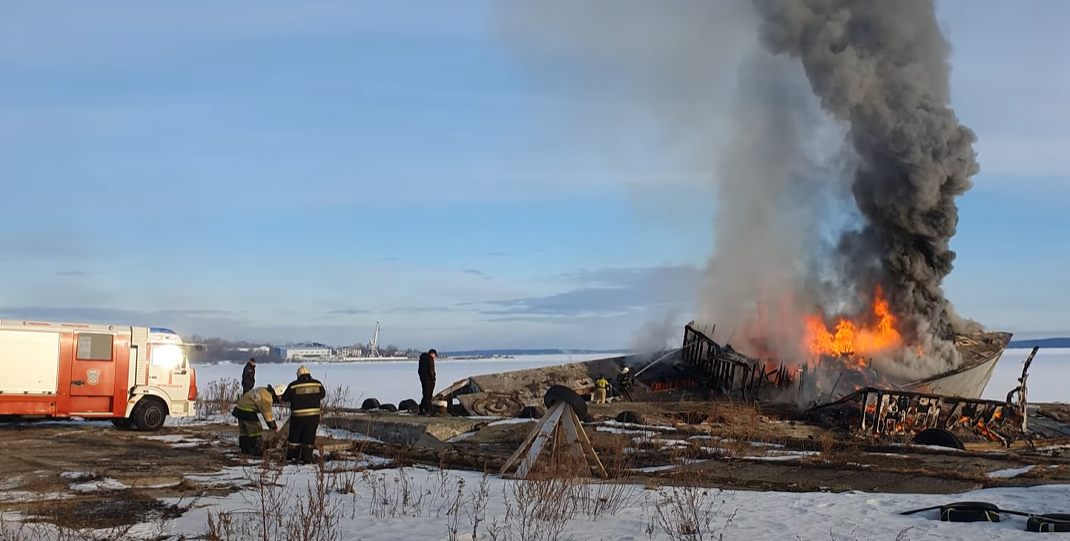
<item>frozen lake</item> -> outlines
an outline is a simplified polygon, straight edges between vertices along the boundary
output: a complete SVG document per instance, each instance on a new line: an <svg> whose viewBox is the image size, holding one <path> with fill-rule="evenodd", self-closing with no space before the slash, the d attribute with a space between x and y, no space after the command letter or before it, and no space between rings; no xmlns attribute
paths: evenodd
<svg viewBox="0 0 1070 541"><path fill-rule="evenodd" d="M417 371L417 361L387 361L382 362L330 363L303 363L328 389L342 384L349 387L350 397L358 404L365 398L373 397L384 403L396 403L409 398L420 400L420 387ZM437 391L467 377L505 371L526 369L608 357L613 354L589 354L585 355L541 355L517 356L511 359L459 360L440 360L436 363L437 379ZM282 363L278 364L257 364L256 385L273 384L286 384L296 378L296 370L302 363ZM228 377L240 380L244 363L224 363L216 365L195 365L199 387L210 381Z"/></svg>
<svg viewBox="0 0 1070 541"><path fill-rule="evenodd" d="M315 377L331 388L341 385L349 386L350 396L357 404L365 398L374 397L383 402L397 403L408 398L419 400L420 391L416 361L394 361L389 362L331 363L305 363ZM437 362L438 379L436 391L466 377L491 373L540 367L612 356L604 354L582 355L534 355L503 359L442 361ZM1031 402L1070 402L1070 355L1070 349L1041 349L1031 365L1028 396ZM1015 384L1029 349L1008 349L1001 358L985 392L984 398L1003 400ZM257 384L285 384L296 378L297 363L261 364L257 366ZM203 387L208 382L228 377L240 379L243 363L225 363L216 365L196 365L199 385Z"/></svg>

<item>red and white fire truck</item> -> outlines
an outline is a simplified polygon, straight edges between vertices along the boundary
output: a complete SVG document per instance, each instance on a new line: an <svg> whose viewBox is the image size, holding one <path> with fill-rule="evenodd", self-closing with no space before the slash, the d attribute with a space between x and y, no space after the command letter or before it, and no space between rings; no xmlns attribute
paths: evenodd
<svg viewBox="0 0 1070 541"><path fill-rule="evenodd" d="M162 428L167 416L182 417L193 415L197 392L195 370L190 366L187 353L190 345L184 344L180 336L170 329L127 326L5 320L0 320L0 418L60 418L109 419L118 427L152 431Z"/></svg>

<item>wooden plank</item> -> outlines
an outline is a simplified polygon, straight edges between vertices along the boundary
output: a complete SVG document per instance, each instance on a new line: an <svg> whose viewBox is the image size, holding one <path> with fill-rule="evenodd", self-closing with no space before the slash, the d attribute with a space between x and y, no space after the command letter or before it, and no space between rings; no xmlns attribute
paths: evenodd
<svg viewBox="0 0 1070 541"><path fill-rule="evenodd" d="M561 416L566 405L564 402L559 402L551 411L546 418L546 422L542 424L535 438L527 455L518 469L517 474L518 477L524 478L533 466L546 442L553 434L559 423Z"/></svg>
<svg viewBox="0 0 1070 541"><path fill-rule="evenodd" d="M604 478L608 477L607 473L583 428L578 417L574 411L571 411L571 418L572 421L578 429L580 439L580 443L584 450L588 452L594 460L598 467L602 477Z"/></svg>
<svg viewBox="0 0 1070 541"><path fill-rule="evenodd" d="M554 410L554 408L546 412L535 428L531 431L524 441L505 463L500 471L501 476L505 474L507 470L521 455L532 443L534 439L538 436L553 414Z"/></svg>

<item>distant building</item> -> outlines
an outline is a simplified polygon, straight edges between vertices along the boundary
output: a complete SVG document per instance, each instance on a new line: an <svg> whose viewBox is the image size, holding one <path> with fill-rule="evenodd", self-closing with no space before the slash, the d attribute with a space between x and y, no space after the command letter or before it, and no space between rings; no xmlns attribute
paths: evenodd
<svg viewBox="0 0 1070 541"><path fill-rule="evenodd" d="M341 348L340 355L345 358L355 358L362 357L364 353L364 350L362 346L350 346Z"/></svg>
<svg viewBox="0 0 1070 541"><path fill-rule="evenodd" d="M273 356L279 357L285 360L306 360L325 359L330 357L332 352L330 348L320 344L301 344L292 346L282 346L274 348L272 352Z"/></svg>

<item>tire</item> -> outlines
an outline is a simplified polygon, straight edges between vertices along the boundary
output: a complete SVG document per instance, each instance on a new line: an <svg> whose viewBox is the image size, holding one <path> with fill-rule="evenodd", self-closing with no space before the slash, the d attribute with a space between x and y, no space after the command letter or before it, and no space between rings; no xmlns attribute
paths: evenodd
<svg viewBox="0 0 1070 541"><path fill-rule="evenodd" d="M128 430L132 428L133 424L131 420L126 418L114 418L110 420L114 426L118 429L123 430Z"/></svg>
<svg viewBox="0 0 1070 541"><path fill-rule="evenodd" d="M966 450L960 439L948 430L939 428L928 428L916 434L912 442L917 445L927 445Z"/></svg>
<svg viewBox="0 0 1070 541"><path fill-rule="evenodd" d="M640 425L644 424L642 418L637 412L625 410L620 412L617 416L615 420L618 422L622 423Z"/></svg>
<svg viewBox="0 0 1070 541"><path fill-rule="evenodd" d="M939 507L940 520L946 522L1000 522L999 508L995 505L987 502L968 501L970 502L958 502L944 505Z"/></svg>
<svg viewBox="0 0 1070 541"><path fill-rule="evenodd" d="M1070 532L1070 514L1061 513L1049 514L1035 515L1028 518L1026 527L1027 531L1034 532Z"/></svg>
<svg viewBox="0 0 1070 541"><path fill-rule="evenodd" d="M141 431L156 431L163 427L165 421L167 416L167 409L159 400L151 398L143 398L138 404L132 414L132 419L137 429Z"/></svg>
<svg viewBox="0 0 1070 541"><path fill-rule="evenodd" d="M568 387L560 385L554 385L549 388L544 396L544 404L548 409L558 402L563 402L569 405L580 419L585 419L588 413L586 402L574 391Z"/></svg>
<svg viewBox="0 0 1070 541"><path fill-rule="evenodd" d="M392 412L397 412L398 408L394 405L390 403L385 403L387 404L381 404L378 409L383 411Z"/></svg>
<svg viewBox="0 0 1070 541"><path fill-rule="evenodd" d="M373 398L369 398L364 400L362 404L360 409L365 410L372 410L376 409L380 407L380 403L377 399Z"/></svg>
<svg viewBox="0 0 1070 541"><path fill-rule="evenodd" d="M412 399L408 399L401 401L398 405L398 411L402 410L412 412L416 412L419 408L419 404L416 400Z"/></svg>

